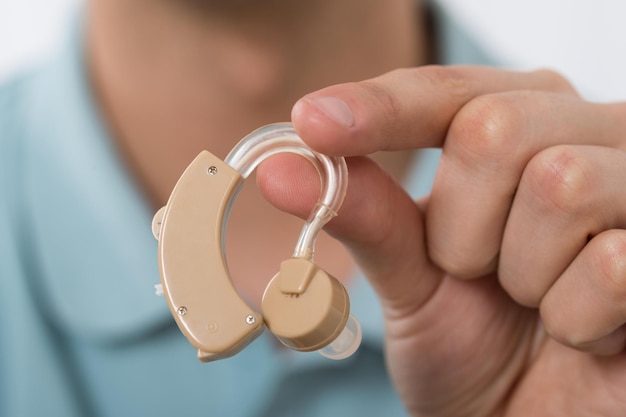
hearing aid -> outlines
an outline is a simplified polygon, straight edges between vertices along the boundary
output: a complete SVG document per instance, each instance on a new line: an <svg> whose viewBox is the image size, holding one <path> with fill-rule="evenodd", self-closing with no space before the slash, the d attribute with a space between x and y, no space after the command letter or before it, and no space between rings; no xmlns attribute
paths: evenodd
<svg viewBox="0 0 626 417"><path fill-rule="evenodd" d="M361 330L358 321L351 314L348 292L340 282L313 262L314 245L321 228L336 215L344 199L347 185L347 170L344 158L326 156L308 148L289 123L267 125L254 131L240 141L223 161L207 151L202 151L185 170L175 186L166 205L155 214L151 229L158 242L158 259L161 282L156 288L166 299L170 311L182 333L198 351L198 359L204 363L233 356L247 346L267 328L286 346L297 351L319 351L323 356L333 359L344 359L357 350L361 340ZM261 314L253 310L239 295L230 277L225 255L225 232L230 211L245 180L258 165L269 156L285 152L294 153L304 157L317 169L322 185L319 200L302 229L291 258L283 261L278 272L266 286L261 305Z"/></svg>

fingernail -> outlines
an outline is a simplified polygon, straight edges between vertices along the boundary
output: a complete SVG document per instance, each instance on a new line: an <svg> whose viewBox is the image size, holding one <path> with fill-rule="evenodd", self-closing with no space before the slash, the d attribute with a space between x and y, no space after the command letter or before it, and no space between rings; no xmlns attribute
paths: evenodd
<svg viewBox="0 0 626 417"><path fill-rule="evenodd" d="M354 125L354 116L348 104L338 98L329 96L316 96L314 97L308 97L304 99L309 104L316 108L331 120L343 127L349 128Z"/></svg>

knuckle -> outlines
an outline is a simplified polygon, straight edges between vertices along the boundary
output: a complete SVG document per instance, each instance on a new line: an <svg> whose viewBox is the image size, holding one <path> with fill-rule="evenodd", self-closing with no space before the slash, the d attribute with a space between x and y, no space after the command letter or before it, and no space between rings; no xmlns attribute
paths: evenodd
<svg viewBox="0 0 626 417"><path fill-rule="evenodd" d="M501 286L510 297L517 303L524 306L534 308L538 306L545 291L542 289L534 287L526 280L522 277L505 274L499 271L499 278Z"/></svg>
<svg viewBox="0 0 626 417"><path fill-rule="evenodd" d="M479 96L471 100L459 111L452 121L447 140L462 150L462 155L469 158L469 162L483 164L487 161L498 164L505 163L513 157L520 141L516 138L518 130L514 128L523 122L524 114L520 106L513 105L511 95L504 93Z"/></svg>
<svg viewBox="0 0 626 417"><path fill-rule="evenodd" d="M578 216L584 208L585 201L582 197L588 195L592 185L590 172L591 166L587 158L571 146L561 145L545 149L533 157L525 168L523 180L529 184L538 202L538 207L544 211L552 213L556 211L571 216Z"/></svg>

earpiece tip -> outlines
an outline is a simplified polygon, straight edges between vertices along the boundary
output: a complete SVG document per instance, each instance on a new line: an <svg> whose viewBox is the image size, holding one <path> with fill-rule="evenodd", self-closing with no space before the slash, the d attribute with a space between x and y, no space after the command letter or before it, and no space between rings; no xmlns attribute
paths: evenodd
<svg viewBox="0 0 626 417"><path fill-rule="evenodd" d="M318 351L324 357L334 360L339 360L347 358L356 352L360 345L362 337L362 331L359 322L354 316L350 315L348 319L345 327L336 339L328 345Z"/></svg>

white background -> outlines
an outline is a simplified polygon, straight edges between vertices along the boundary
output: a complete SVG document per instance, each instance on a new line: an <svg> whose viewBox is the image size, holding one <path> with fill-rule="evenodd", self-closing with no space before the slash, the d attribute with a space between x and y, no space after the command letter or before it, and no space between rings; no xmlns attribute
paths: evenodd
<svg viewBox="0 0 626 417"><path fill-rule="evenodd" d="M566 75L586 97L596 100L626 100L626 1L620 0L437 0L449 9L451 14L466 26L474 36L492 52L513 67L523 69L546 67L557 69Z"/></svg>
<svg viewBox="0 0 626 417"><path fill-rule="evenodd" d="M0 0L0 82L23 67L27 66L53 52L55 46L60 42L69 21L80 0Z"/></svg>
<svg viewBox="0 0 626 417"><path fill-rule="evenodd" d="M524 69L542 67L554 68L568 76L586 97L595 100L626 100L626 0L439 0L461 24L465 26L489 51L513 68ZM0 82L11 74L52 52L59 41L70 17L82 0L0 0Z"/></svg>

